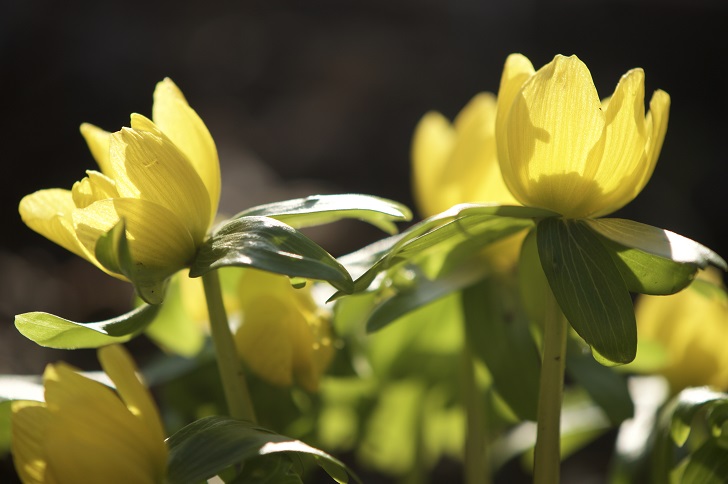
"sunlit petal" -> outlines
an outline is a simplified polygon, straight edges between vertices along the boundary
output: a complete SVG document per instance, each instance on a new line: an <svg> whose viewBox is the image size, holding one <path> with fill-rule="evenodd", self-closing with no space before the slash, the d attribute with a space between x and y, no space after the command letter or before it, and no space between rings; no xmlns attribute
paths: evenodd
<svg viewBox="0 0 728 484"><path fill-rule="evenodd" d="M114 177L109 160L110 139L111 133L88 123L83 123L80 128L81 133L86 141L89 148L93 156L100 168L101 172L108 176Z"/></svg>
<svg viewBox="0 0 728 484"><path fill-rule="evenodd" d="M46 430L53 417L42 402L24 401L13 401L12 406L12 453L16 471L23 482L27 484L44 483L50 482L45 479L47 464L47 459L43 447Z"/></svg>
<svg viewBox="0 0 728 484"><path fill-rule="evenodd" d="M440 201L440 176L447 168L447 162L455 140L454 130L450 122L443 116L436 112L430 112L425 115L417 125L414 134L412 148L412 173L415 197L419 208L424 216L430 216L446 209Z"/></svg>

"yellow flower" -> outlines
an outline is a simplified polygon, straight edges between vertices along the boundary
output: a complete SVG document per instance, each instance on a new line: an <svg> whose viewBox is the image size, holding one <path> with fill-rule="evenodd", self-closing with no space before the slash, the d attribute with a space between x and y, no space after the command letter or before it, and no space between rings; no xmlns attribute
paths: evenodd
<svg viewBox="0 0 728 484"><path fill-rule="evenodd" d="M99 350L98 355L103 368L115 385L118 395L103 384L80 375L71 367L63 363L48 366L44 374L45 402L16 401L12 403L12 452L18 474L25 483L68 483L91 482L118 483L163 483L166 473L167 451L164 441L165 436L157 409L148 391L138 378L131 358L121 346L109 346Z"/></svg>
<svg viewBox="0 0 728 484"><path fill-rule="evenodd" d="M310 285L300 289L292 287L288 277L251 269L245 269L239 285L242 322L235 335L236 343L239 354L251 370L270 383L281 386L291 386L294 379L304 389L312 392L317 390L320 378L328 366L334 354L330 318L316 303L311 294Z"/></svg>
<svg viewBox="0 0 728 484"><path fill-rule="evenodd" d="M511 205L520 205L507 188L500 171L496 149L495 126L497 101L493 94L484 92L478 94L465 106L452 123L438 112L429 112L420 121L415 130L412 146L412 172L415 200L422 215L428 217L442 212L457 204L477 202ZM525 233L520 233L489 245L483 255L494 268L506 269L515 263Z"/></svg>
<svg viewBox="0 0 728 484"><path fill-rule="evenodd" d="M505 183L513 194L523 205L549 209L568 217L578 218L603 216L623 207L637 196L651 177L661 149L667 127L670 98L664 91L656 90L651 100L649 112L645 115L644 98L644 72L640 69L633 69L623 75L611 97L600 101L589 71L576 56L559 56L536 72L529 60L520 54L513 54L507 59L501 79L496 126L498 156Z"/></svg>
<svg viewBox="0 0 728 484"><path fill-rule="evenodd" d="M725 349L725 343L728 339L728 298L723 290L718 288L720 277L717 272L701 272L698 279L681 292L668 296L640 296L636 305L636 315L639 341L657 342L665 349L666 359L664 366L657 371L667 378L673 391L677 392L686 387L710 385L723 390L728 390L728 353ZM712 281L711 285L700 279Z"/></svg>
<svg viewBox="0 0 728 484"><path fill-rule="evenodd" d="M88 170L86 178L74 184L72 189L45 189L24 197L20 202L19 211L24 222L32 229L74 253L90 261L109 274L133 282L144 299L152 303L161 302L163 295L155 290L163 280L188 265L207 234L216 213L220 194L220 176L217 152L211 136L203 122L187 103L182 93L171 80L167 79L157 84L154 94L153 121L139 114L131 114L131 128L124 128L112 134L89 124L82 124L81 131L101 171ZM125 274L117 267L106 267L95 257L96 242L123 218L134 268Z"/></svg>

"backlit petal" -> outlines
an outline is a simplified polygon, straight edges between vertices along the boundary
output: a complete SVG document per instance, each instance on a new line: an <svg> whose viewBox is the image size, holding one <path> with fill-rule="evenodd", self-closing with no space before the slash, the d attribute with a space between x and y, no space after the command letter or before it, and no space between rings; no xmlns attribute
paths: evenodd
<svg viewBox="0 0 728 484"><path fill-rule="evenodd" d="M669 95L665 92L657 89L654 93L650 101L650 109L647 115L646 124L647 128L646 157L648 167L639 183L640 190L646 185L652 175L658 159L665 137L668 123L671 100Z"/></svg>
<svg viewBox="0 0 728 484"><path fill-rule="evenodd" d="M440 202L440 177L447 168L447 162L455 140L455 134L451 123L438 112L428 112L417 125L414 134L412 148L412 173L415 197L419 208L423 216L431 216L450 207Z"/></svg>
<svg viewBox="0 0 728 484"><path fill-rule="evenodd" d="M509 182L513 177L514 170L508 154L508 136L507 123L512 104L526 80L535 73L532 63L524 56L520 54L510 54L506 61L502 75L498 95L498 103L496 117L496 129L498 157L502 173L507 186L517 199L522 201L521 196L515 190L519 189Z"/></svg>
<svg viewBox="0 0 728 484"><path fill-rule="evenodd" d="M80 128L81 133L86 141L90 151L100 168L101 172L108 176L113 177L113 174L109 160L110 139L111 133L88 123L83 123Z"/></svg>
<svg viewBox="0 0 728 484"><path fill-rule="evenodd" d="M72 189L73 200L76 208L84 208L94 202L100 200L111 198L115 198L119 196L115 186L115 181L99 172L90 170L86 172L88 176L80 181L75 183Z"/></svg>
<svg viewBox="0 0 728 484"><path fill-rule="evenodd" d="M42 402L26 401L15 401L11 403L12 413L11 423L12 441L12 452L15 468L20 478L26 484L45 483L50 482L44 479L47 466L47 460L43 446L47 428L53 417Z"/></svg>
<svg viewBox="0 0 728 484"><path fill-rule="evenodd" d="M211 202L210 207L210 221L215 216L220 195L220 187L221 183L218 156L214 141L207 128L195 111L189 106L181 91L169 78L157 84L154 94L153 120L159 127L186 156L195 168L207 188Z"/></svg>
<svg viewBox="0 0 728 484"><path fill-rule="evenodd" d="M185 223L197 245L203 241L210 224L210 201L207 190L197 173L184 155L163 135L148 131L124 128L121 131L113 134L111 144L111 162L117 175L117 189L121 197L140 198L164 206Z"/></svg>
<svg viewBox="0 0 728 484"><path fill-rule="evenodd" d="M604 141L602 136L605 124L605 117L590 74L586 66L575 56L568 57L556 56L553 61L542 68L525 83L514 100L508 116L507 128L508 164L510 168L509 187L520 200L526 205L548 208L568 216L582 216L581 210L585 200L599 196L599 188L588 175L596 169L593 163L601 159Z"/></svg>

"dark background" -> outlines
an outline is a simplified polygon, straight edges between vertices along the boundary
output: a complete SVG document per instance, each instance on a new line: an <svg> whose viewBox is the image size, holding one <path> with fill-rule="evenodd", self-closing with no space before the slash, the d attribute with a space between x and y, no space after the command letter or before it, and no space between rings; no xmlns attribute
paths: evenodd
<svg viewBox="0 0 728 484"><path fill-rule="evenodd" d="M19 335L13 326L14 314L42 309L75 320L92 320L115 315L127 309L131 290L24 227L16 211L21 196L42 188L69 187L95 165L77 128L86 120L112 132L127 124L131 111L150 115L154 85L166 76L172 77L207 124L219 149L224 182L221 209L230 214L254 204L317 193L362 192L391 198L412 206L409 179L409 145L414 125L427 110L435 109L452 118L473 95L482 90L496 91L505 57L514 51L527 55L537 69L557 54L577 54L590 69L601 96L608 96L622 74L632 67L645 68L648 97L659 87L673 97L669 128L656 173L642 194L618 215L677 231L728 256L728 236L726 224L727 124L728 3L723 0L610 1L586 0L537 1L415 0L321 1L270 0L203 2L57 2L34 0L0 1L0 144L4 173L0 178L2 237L0 247L0 373L40 373L48 360L81 358L85 354L42 350ZM380 234L358 223L343 223L315 232L318 241L337 256L375 240Z"/></svg>

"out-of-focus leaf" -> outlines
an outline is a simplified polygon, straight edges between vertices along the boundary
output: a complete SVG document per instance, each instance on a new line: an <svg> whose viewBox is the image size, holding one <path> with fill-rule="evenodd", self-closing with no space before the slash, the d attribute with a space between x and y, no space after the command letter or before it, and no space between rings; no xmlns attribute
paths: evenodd
<svg viewBox="0 0 728 484"><path fill-rule="evenodd" d="M631 362L636 354L637 343L636 324L631 297L616 265L597 235L583 221L548 218L540 221L537 227L537 242L540 261L554 295L568 321L577 332L605 362L620 364Z"/></svg>
<svg viewBox="0 0 728 484"><path fill-rule="evenodd" d="M514 413L522 420L536 420L539 385L540 359L537 349L529 330L528 321L521 307L515 283L506 276L491 276L465 289L462 293L462 300L467 342L474 352L486 365L492 377L495 389Z"/></svg>
<svg viewBox="0 0 728 484"><path fill-rule="evenodd" d="M728 406L728 394L716 391L708 387L697 387L695 388L688 388L684 390L677 396L672 414L670 429L671 437L678 446L682 446L686 442L689 435L692 422L698 411L707 407L724 406Z"/></svg>
<svg viewBox="0 0 728 484"><path fill-rule="evenodd" d="M272 203L253 207L237 214L234 218L253 216L267 216L281 221L295 228L301 228L331 223L343 219L357 219L371 224L390 234L398 233L394 222L407 221L412 218L411 211L404 205L390 200L363 194L338 194L336 195L316 195L303 198Z"/></svg>
<svg viewBox="0 0 728 484"><path fill-rule="evenodd" d="M577 382L603 410L613 425L617 425L634 415L634 406L630 396L625 375L617 373L611 368L604 367L596 362L589 353L585 353L574 339L569 338L567 342L566 369L567 374Z"/></svg>
<svg viewBox="0 0 728 484"><path fill-rule="evenodd" d="M291 227L272 218L249 216L232 220L221 227L202 245L190 269L190 277L199 277L211 270L227 266L236 266L249 267L290 276L327 281L341 291L349 294L352 290L352 281L346 269L327 252L313 241Z"/></svg>
<svg viewBox="0 0 728 484"><path fill-rule="evenodd" d="M21 314L15 317L15 326L24 336L42 346L61 349L94 348L114 343L127 341L146 328L156 316L160 308L160 305L149 305L145 304L125 314L109 320L90 323L77 323L45 312L33 312Z"/></svg>
<svg viewBox="0 0 728 484"><path fill-rule="evenodd" d="M343 463L326 453L301 442L257 427L253 427L250 423L220 416L212 416L195 421L177 432L167 440L169 450L168 465L168 482L173 483L199 482L213 477L228 467L256 457L284 452L312 457L333 479L340 483L348 482L350 475L355 481L361 482Z"/></svg>
<svg viewBox="0 0 728 484"><path fill-rule="evenodd" d="M240 475L231 481L226 481L230 484L294 484L303 483L300 476L293 468L293 463L289 457L285 455L273 455L269 456L263 456L247 461Z"/></svg>
<svg viewBox="0 0 728 484"><path fill-rule="evenodd" d="M702 268L712 265L728 271L728 265L724 259L708 248L690 239L670 231L625 219L607 218L584 220L592 229L603 236L628 248L632 248L681 263L695 264Z"/></svg>
<svg viewBox="0 0 728 484"><path fill-rule="evenodd" d="M680 482L687 484L723 484L728 482L728 449L720 446L716 440L709 439L689 457L689 460L685 468Z"/></svg>

